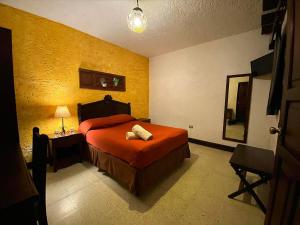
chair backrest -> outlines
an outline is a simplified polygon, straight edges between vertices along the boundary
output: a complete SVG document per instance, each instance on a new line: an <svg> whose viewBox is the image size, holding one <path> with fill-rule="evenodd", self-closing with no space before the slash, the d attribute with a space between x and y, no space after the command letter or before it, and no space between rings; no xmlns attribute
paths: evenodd
<svg viewBox="0 0 300 225"><path fill-rule="evenodd" d="M46 180L47 160L48 138L48 136L43 134L41 136L39 133L39 128L35 127L33 130L32 154L32 177L35 185L40 196L39 195L38 210L38 216L39 224L47 224L46 213L46 201L45 197L46 189Z"/></svg>

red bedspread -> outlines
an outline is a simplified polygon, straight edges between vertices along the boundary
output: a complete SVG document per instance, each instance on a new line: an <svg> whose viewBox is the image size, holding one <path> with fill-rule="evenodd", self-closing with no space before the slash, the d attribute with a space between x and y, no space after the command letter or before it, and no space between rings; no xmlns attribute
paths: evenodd
<svg viewBox="0 0 300 225"><path fill-rule="evenodd" d="M188 142L188 135L186 130L182 129L163 126L137 121L132 121L106 128L87 131L86 138L87 142L103 152L108 153L127 162L133 167L141 169L149 165L153 162L161 158L173 150ZM130 131L135 124L139 124L153 134L153 139L148 141L138 140L126 140L125 135L127 131Z"/></svg>

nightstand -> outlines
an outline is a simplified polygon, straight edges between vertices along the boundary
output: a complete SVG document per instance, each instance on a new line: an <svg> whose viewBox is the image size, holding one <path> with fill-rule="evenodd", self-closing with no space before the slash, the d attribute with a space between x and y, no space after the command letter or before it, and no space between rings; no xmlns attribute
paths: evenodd
<svg viewBox="0 0 300 225"><path fill-rule="evenodd" d="M82 149L84 138L84 136L80 133L76 132L71 134L67 134L63 136L56 136L53 134L48 135L49 139L49 149L50 163L53 167L53 171L56 172L59 168L63 168L69 166L73 164L81 161L82 157Z"/></svg>
<svg viewBox="0 0 300 225"><path fill-rule="evenodd" d="M137 120L142 122L151 123L151 119L149 118L138 118Z"/></svg>

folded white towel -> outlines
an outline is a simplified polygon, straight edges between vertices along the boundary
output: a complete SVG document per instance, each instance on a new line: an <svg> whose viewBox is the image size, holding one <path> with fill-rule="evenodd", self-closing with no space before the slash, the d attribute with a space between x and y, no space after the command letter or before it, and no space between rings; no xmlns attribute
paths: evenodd
<svg viewBox="0 0 300 225"><path fill-rule="evenodd" d="M148 131L144 129L144 128L139 125L134 125L132 129L132 132L137 136L141 138L146 141L152 139L153 135Z"/></svg>
<svg viewBox="0 0 300 225"><path fill-rule="evenodd" d="M126 132L126 140L133 140L138 139L140 138L136 135L134 134L136 133L130 132Z"/></svg>

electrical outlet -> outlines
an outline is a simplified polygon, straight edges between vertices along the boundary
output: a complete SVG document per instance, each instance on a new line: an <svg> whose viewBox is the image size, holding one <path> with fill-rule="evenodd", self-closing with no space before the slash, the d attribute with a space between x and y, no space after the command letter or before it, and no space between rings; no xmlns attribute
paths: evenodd
<svg viewBox="0 0 300 225"><path fill-rule="evenodd" d="M193 129L193 125L189 125L189 128L192 129Z"/></svg>

